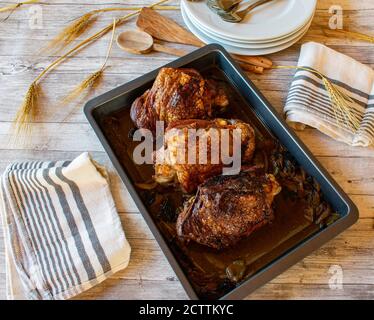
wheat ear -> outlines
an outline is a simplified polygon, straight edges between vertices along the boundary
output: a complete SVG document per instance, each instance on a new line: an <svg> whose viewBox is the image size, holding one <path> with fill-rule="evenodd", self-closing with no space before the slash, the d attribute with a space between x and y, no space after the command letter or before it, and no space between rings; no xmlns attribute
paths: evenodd
<svg viewBox="0 0 374 320"><path fill-rule="evenodd" d="M296 69L308 71L315 74L321 78L326 89L328 93L335 116L337 123L342 123L355 132L359 129L361 121L358 116L354 113L354 109L357 104L353 99L346 94L337 86L329 80L326 76L319 72L311 68L306 67L290 66L275 66L271 68L278 69Z"/></svg>
<svg viewBox="0 0 374 320"><path fill-rule="evenodd" d="M115 19L113 23L112 33L105 60L104 61L100 69L96 71L90 75L85 79L68 94L63 100L64 103L69 103L75 99L79 96L85 91L89 91L94 88L98 86L103 76L104 71L106 68L107 64L113 44L115 34L116 24Z"/></svg>

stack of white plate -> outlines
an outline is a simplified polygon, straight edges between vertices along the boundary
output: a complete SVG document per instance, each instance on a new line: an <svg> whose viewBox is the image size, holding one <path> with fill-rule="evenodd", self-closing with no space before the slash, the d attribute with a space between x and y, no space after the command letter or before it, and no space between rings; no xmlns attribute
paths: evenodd
<svg viewBox="0 0 374 320"><path fill-rule="evenodd" d="M181 0L181 11L185 23L192 33L205 43L219 43L228 51L232 53L244 55L261 55L273 53L286 49L301 39L310 27L316 7L317 0L274 0L258 7L252 11L239 23L233 23L225 22L208 7L205 0L197 2L193 2L185 0ZM244 0L240 6L243 8L250 3L256 2L258 0Z"/></svg>

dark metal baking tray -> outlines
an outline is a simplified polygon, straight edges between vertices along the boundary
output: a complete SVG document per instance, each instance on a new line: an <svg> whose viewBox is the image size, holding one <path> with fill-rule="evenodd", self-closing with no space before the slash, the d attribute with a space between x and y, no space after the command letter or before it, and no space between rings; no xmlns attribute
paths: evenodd
<svg viewBox="0 0 374 320"><path fill-rule="evenodd" d="M170 67L191 67L201 71L212 65L223 71L227 79L236 89L258 118L287 149L303 168L318 181L321 187L324 197L341 216L337 221L303 240L295 246L288 248L283 254L272 261L222 298L223 299L238 299L243 298L290 267L333 238L356 222L358 218L358 210L354 204L289 127L247 77L223 48L215 43L197 50L166 65ZM129 108L134 99L140 95L151 86L158 73L159 69L157 69L89 101L85 106L84 111L87 118L139 209L168 260L190 298L195 299L199 298L184 272L176 257L165 240L140 196L134 185L130 169L121 163L102 129L100 125L100 118L104 116L124 108Z"/></svg>

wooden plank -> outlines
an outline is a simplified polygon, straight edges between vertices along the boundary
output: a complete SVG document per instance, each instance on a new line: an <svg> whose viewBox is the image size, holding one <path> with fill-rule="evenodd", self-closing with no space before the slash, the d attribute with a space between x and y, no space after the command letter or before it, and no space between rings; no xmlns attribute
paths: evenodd
<svg viewBox="0 0 374 320"><path fill-rule="evenodd" d="M359 208L360 214L364 217L372 217L373 207L373 184L371 180L367 181L360 181L366 179L359 178L355 182L354 176L348 177L344 177L338 176L339 172L336 172L337 167L333 162L332 166L334 171L333 176L341 186L342 185L346 192L351 195L354 201ZM93 153L94 158L102 163L106 163L110 169L111 188L119 210L125 212L136 212L138 211L134 203L125 188L119 177L115 172L113 168L109 165L109 161L106 155ZM343 161L339 164L345 168ZM357 176L362 177L362 171ZM57 156L53 157L49 159L57 158ZM34 157L39 159L42 157ZM74 157L66 157L70 159ZM366 184L368 188L364 188ZM80 153L76 153L77 156ZM57 159L63 159L62 157ZM328 161L330 158L326 158ZM58 155L59 153L54 154ZM351 160L355 161L356 159Z"/></svg>
<svg viewBox="0 0 374 320"><path fill-rule="evenodd" d="M274 283L313 283L323 284L327 282L330 277L329 268L333 265L338 265L343 269L344 275L344 283L374 284L374 262L372 258L372 252L374 248L374 237L372 233L374 219L360 219L360 221L354 226L310 255L290 269L272 281ZM141 216L137 214L122 213L120 216L126 235L132 248L131 260L128 268L112 276L112 278L119 279L137 279L141 278L147 280L167 280L171 278L175 278L175 275L146 224ZM0 259L0 273L3 273L5 268L3 259ZM2 240L3 235L1 235L0 240ZM3 258L3 253L0 257Z"/></svg>
<svg viewBox="0 0 374 320"><path fill-rule="evenodd" d="M173 281L164 282L159 281L131 280L116 280L110 279L103 284L99 285L77 297L77 299L143 299L151 299L164 300L168 297L174 297L171 299L186 299L187 297L179 282ZM248 296L247 299L301 299L314 300L323 298L332 300L337 299L366 299L371 300L374 293L374 285L344 285L342 290L331 290L328 285L273 284L269 283Z"/></svg>
<svg viewBox="0 0 374 320"><path fill-rule="evenodd" d="M32 150L81 151L103 151L102 147L98 140L94 135L88 124L72 124L36 123L33 127L32 136L23 141L13 141L14 138L10 132L11 127L11 123L3 123L0 127L0 148L13 150L16 149ZM359 194L361 195L374 194L374 177L366 175L369 172L374 172L374 162L372 158L358 157L345 157L341 155L338 157L317 157L322 164L330 173L342 187L345 191L351 194ZM347 167L349 162L354 165ZM76 139L77 136L81 138Z"/></svg>
<svg viewBox="0 0 374 320"><path fill-rule="evenodd" d="M84 293L76 297L76 299L83 299L87 300L92 299L97 300L104 299L144 300L150 299L148 300L186 299L188 298L179 281L149 281L141 278L137 280L113 279L106 280L105 283L98 285Z"/></svg>
<svg viewBox="0 0 374 320"><path fill-rule="evenodd" d="M344 186L346 192L351 195L354 202L358 205L361 217L373 217L374 213L374 207L373 184L370 178L360 178L366 181L367 190L364 184L362 188L359 180L358 182L356 177L365 177L365 170L367 170L367 166L361 167L361 163L373 162L373 160L368 161L368 158L348 158L342 159L338 157L320 157L325 164L329 165L327 168L336 180ZM29 150L8 150L3 153L0 162L0 172L2 172L8 164L16 161L35 160L46 159L50 160L69 159L73 159L81 153L81 151L53 151L49 149L41 149L37 151L35 149ZM108 167L110 173L111 187L118 209L123 212L136 212L138 211L134 203L109 160L106 153L96 151L91 153L94 159ZM347 171L346 166L347 161L356 162L356 166Z"/></svg>
<svg viewBox="0 0 374 320"><path fill-rule="evenodd" d="M31 150L71 151L104 151L96 136L88 123L59 123L51 122L33 123L29 139L20 139L14 142L14 132L12 129L12 123L8 122L1 122L0 133L0 148L7 150L16 150L20 149ZM304 131L298 131L297 133L301 139L307 146L315 156L320 157L354 158L358 157L367 158L374 158L374 148L363 148L351 147L345 144L337 142L317 131L313 129L308 129ZM60 120L72 110L68 110L59 110L63 115L60 114ZM81 137L80 141L75 141L77 136ZM48 138L45 137L46 132L50 132Z"/></svg>
<svg viewBox="0 0 374 320"><path fill-rule="evenodd" d="M271 283L259 289L247 297L247 299L301 299L312 300L324 298L325 299L366 299L371 300L374 293L374 285L344 285L342 290L332 290L326 285L271 284ZM181 285L177 282L168 282L144 281L124 280L120 281L114 280L107 280L105 287L100 285L77 297L77 299L162 299L166 299L164 295L165 291L171 290L175 299L185 299ZM139 291L143 291L140 296Z"/></svg>
<svg viewBox="0 0 374 320"><path fill-rule="evenodd" d="M346 0L338 0L340 1L332 0L319 0L317 3L317 8L320 10L327 10L332 6L340 5L341 6L346 10L358 11L362 11L364 12L367 10L374 9L374 3L370 0L362 0L358 1Z"/></svg>
<svg viewBox="0 0 374 320"><path fill-rule="evenodd" d="M344 285L342 290L332 290L327 284L321 285L312 285L314 284L302 285L272 284L270 283L261 288L251 295L246 298L251 299L297 299L314 300L327 299L331 300L340 299L347 299L371 300L374 294L374 285L359 285L355 284Z"/></svg>
<svg viewBox="0 0 374 320"><path fill-rule="evenodd" d="M342 248L341 251L344 251L340 243L334 240L312 255L308 257L298 264L272 281L272 285L292 285L296 288L301 284L303 288L307 285L312 286L319 285L323 286L327 284L330 277L329 268L336 263L342 267L344 288L352 284L368 284L373 285L374 280L372 276L373 264L370 253L372 251L372 247L368 249L366 260L362 260L363 256L362 252L358 252L354 246L351 251L355 252L358 257L354 256L346 262L344 258L352 253L350 252L341 253L337 252L336 248ZM133 283L133 281L144 282L148 284L157 281L161 287L167 282L172 282L177 281L175 276L172 270L159 250L155 242L142 239L137 241L131 238L128 232L128 237L132 247L132 255L130 264L127 269L112 276L111 280L105 281L105 289L108 285L108 281L112 284L114 290L120 290L120 287L124 285L122 281L126 281L125 287L130 288L127 283ZM126 298L123 292L117 298ZM360 268L365 262L370 264ZM261 290L254 293L261 294ZM2 276L0 273L0 286ZM273 299L277 295L271 295ZM87 298L85 293L82 297ZM358 244L361 250L363 248ZM343 257L339 256L343 253ZM89 291L86 295L90 295ZM0 265L0 270L3 269Z"/></svg>

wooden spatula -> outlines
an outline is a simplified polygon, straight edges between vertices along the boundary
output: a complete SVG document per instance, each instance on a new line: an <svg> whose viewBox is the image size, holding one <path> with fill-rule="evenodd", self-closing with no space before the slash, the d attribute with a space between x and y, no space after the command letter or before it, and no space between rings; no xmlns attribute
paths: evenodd
<svg viewBox="0 0 374 320"><path fill-rule="evenodd" d="M173 20L162 15L150 8L144 7L141 11L138 17L137 23L136 23L139 28L153 36L154 38L170 42L191 45L201 47L205 45L204 43L197 38L190 32L178 24ZM264 57L250 56L232 55L236 60L242 62L265 68L270 68L273 62L269 59Z"/></svg>
<svg viewBox="0 0 374 320"><path fill-rule="evenodd" d="M165 17L160 14L154 10L146 7L143 7L139 15L136 23L139 28L148 33L152 35L153 37L161 40L183 44L187 44L199 47L204 46L204 43L202 42L191 33L179 25L171 19Z"/></svg>

